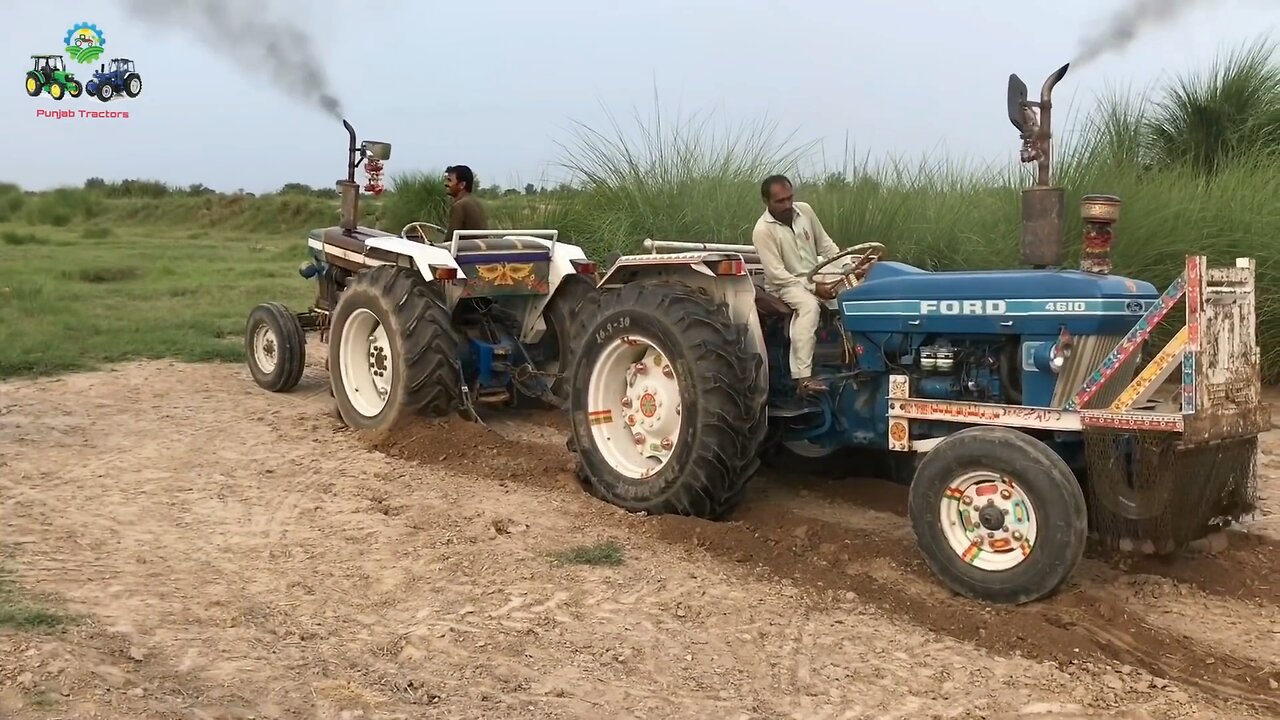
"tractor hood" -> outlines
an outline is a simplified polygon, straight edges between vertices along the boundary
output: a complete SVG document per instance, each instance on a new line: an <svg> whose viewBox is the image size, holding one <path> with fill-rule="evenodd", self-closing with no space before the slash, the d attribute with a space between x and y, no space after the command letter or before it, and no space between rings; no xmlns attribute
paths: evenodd
<svg viewBox="0 0 1280 720"><path fill-rule="evenodd" d="M929 272L897 261L875 262L860 285L839 295L839 307L849 330L857 332L960 332L1038 334L1055 335L1064 326L1073 334L1124 334L1161 295L1152 284L1119 276L1094 274L1070 269Z"/></svg>

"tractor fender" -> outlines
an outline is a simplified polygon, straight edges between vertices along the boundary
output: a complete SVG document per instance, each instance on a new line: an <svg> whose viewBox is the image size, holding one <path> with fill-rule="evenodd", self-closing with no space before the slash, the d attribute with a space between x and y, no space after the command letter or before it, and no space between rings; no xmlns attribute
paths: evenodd
<svg viewBox="0 0 1280 720"><path fill-rule="evenodd" d="M749 351L758 354L761 359L758 381L763 385L767 384L769 376L768 359L756 304L756 289L750 275L717 275L705 264L704 260L736 259L742 257L734 253L706 252L623 256L616 261L598 285L602 288L640 282L663 280L674 280L705 292L711 297L727 303L731 320L746 325L748 332Z"/></svg>
<svg viewBox="0 0 1280 720"><path fill-rule="evenodd" d="M365 246L381 250L410 258L427 281L434 281L427 269L429 266L451 268L457 270L459 279L465 278L465 273L448 250L424 243L397 236L381 236L365 239Z"/></svg>

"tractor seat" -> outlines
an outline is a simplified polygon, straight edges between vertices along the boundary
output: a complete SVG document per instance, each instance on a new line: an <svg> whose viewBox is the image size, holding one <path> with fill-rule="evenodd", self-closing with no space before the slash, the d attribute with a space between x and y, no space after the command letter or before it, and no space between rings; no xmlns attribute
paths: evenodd
<svg viewBox="0 0 1280 720"><path fill-rule="evenodd" d="M498 237L464 238L458 240L456 252L458 256L465 255L473 256L480 255L531 254L549 258L550 252L548 247L532 238L517 236L497 236ZM447 249L452 245L446 241L435 243L439 247Z"/></svg>
<svg viewBox="0 0 1280 720"><path fill-rule="evenodd" d="M784 320L789 319L794 312L792 308L780 299L766 291L760 283L755 283L755 303L757 311L762 317L773 317Z"/></svg>
<svg viewBox="0 0 1280 720"><path fill-rule="evenodd" d="M755 291L755 303L758 314L762 317L771 317L783 320L789 320L794 313L793 309L778 297L766 291L760 282L754 283ZM838 311L828 303L819 301L820 318L829 319L832 314Z"/></svg>

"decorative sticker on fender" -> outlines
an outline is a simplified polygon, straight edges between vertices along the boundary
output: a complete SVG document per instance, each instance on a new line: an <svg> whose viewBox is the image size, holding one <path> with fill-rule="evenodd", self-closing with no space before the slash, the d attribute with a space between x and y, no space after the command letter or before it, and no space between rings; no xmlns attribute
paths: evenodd
<svg viewBox="0 0 1280 720"><path fill-rule="evenodd" d="M844 301L841 306L844 314L864 316L917 316L921 315L944 316L1049 316L1072 315L1140 315L1154 304L1155 300L1111 299L1096 299L1077 300L1046 298L1042 299L897 300Z"/></svg>

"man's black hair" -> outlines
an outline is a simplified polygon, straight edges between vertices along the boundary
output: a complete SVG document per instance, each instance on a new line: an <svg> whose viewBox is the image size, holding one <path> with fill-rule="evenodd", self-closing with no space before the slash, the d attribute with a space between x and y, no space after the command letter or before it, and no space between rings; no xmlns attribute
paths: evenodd
<svg viewBox="0 0 1280 720"><path fill-rule="evenodd" d="M761 196L763 200L768 201L770 197L772 185L780 184L784 184L789 187L793 185L787 176L780 174L774 174L764 179L761 186Z"/></svg>
<svg viewBox="0 0 1280 720"><path fill-rule="evenodd" d="M474 180L474 175L472 169L465 165L454 165L446 168L446 174L452 174L464 186L465 190L469 193L473 192Z"/></svg>

